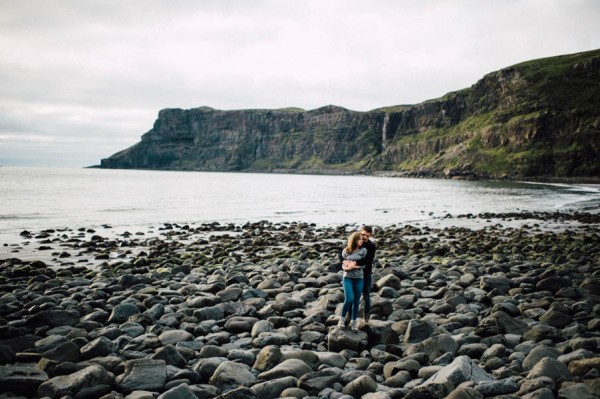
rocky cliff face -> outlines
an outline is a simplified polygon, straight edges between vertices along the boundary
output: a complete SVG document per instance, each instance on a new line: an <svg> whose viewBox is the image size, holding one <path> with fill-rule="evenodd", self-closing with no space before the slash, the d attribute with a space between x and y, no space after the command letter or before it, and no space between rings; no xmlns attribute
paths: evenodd
<svg viewBox="0 0 600 399"><path fill-rule="evenodd" d="M141 142L102 161L101 168L127 168L226 171L294 171L316 173L344 173L388 171L407 175L534 178L600 177L600 50L590 52L533 61L513 66L487 75L470 88L416 105L383 108L367 112L357 112L334 106L305 111L295 109L222 111L204 107L190 110L166 109L161 111L152 129L142 136Z"/></svg>

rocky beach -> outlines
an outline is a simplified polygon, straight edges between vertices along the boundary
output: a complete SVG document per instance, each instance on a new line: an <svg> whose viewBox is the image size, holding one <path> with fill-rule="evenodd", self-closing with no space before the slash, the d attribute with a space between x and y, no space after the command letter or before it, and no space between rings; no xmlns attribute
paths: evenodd
<svg viewBox="0 0 600 399"><path fill-rule="evenodd" d="M536 398L600 398L600 218L597 213L555 213L455 215L456 227L438 227L403 225L376 227L374 240L378 247L373 277L372 320L358 332L335 327L343 299L338 254L350 232L358 227L349 225L322 227L311 224L258 222L242 224L163 225L151 233L135 231L111 235L88 228L21 232L19 244L2 246L0 260L0 398L57 398L204 399L271 398L385 399L390 398ZM481 228L456 226L464 220L487 221Z"/></svg>

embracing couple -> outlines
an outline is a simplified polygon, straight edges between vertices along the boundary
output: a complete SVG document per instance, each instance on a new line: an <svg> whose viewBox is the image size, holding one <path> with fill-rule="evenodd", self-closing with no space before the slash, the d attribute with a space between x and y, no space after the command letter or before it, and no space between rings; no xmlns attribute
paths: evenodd
<svg viewBox="0 0 600 399"><path fill-rule="evenodd" d="M344 302L341 315L337 327L340 328L346 328L345 318L350 313L351 319L350 327L354 332L358 331L358 324L357 320L359 312L360 299L362 294L364 301L364 320L367 324L370 318L371 304L370 297L372 282L372 266L375 255L376 247L374 243L370 240L374 231L371 226L363 226L360 231L352 233L349 238L346 246L340 255L342 263L344 296Z"/></svg>

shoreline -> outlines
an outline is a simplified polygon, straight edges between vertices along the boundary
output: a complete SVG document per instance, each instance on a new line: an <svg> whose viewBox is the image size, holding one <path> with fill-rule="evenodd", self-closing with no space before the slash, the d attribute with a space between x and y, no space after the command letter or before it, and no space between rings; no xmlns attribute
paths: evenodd
<svg viewBox="0 0 600 399"><path fill-rule="evenodd" d="M39 231L29 231L25 230L13 235L4 234L5 242L0 242L0 259L17 258L26 261L40 260L55 268L77 265L82 265L94 268L104 261L134 258L140 253L148 250L149 244L156 240L179 240L184 246L196 240L205 240L215 235L224 234L241 234L244 225L269 225L276 229L287 229L300 225L324 231L335 231L343 225L346 230L352 227L359 229L359 225L346 224L340 225L319 225L301 222L249 221L241 224L212 222L213 223L165 223L149 226L123 226L116 228L109 225L82 227L76 229L67 227L43 229ZM493 213L468 214L455 216L448 214L427 220L382 226L374 226L380 231L401 226L439 232L447 230L466 229L475 231L491 229L501 229L508 230L529 229L531 233L552 232L561 232L567 230L580 231L595 227L600 229L600 213L578 212L533 212L524 211L497 214ZM96 243L110 242L101 253L92 253Z"/></svg>

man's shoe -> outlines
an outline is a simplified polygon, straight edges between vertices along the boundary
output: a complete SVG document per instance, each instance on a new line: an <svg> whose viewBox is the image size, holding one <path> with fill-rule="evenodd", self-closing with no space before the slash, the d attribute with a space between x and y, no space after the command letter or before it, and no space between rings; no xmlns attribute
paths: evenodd
<svg viewBox="0 0 600 399"><path fill-rule="evenodd" d="M351 330L354 332L358 332L359 328L358 330L357 320L352 320L350 326L351 326Z"/></svg>
<svg viewBox="0 0 600 399"><path fill-rule="evenodd" d="M343 329L347 326L346 325L343 318L340 316L339 320L337 324L337 327L341 329Z"/></svg>

